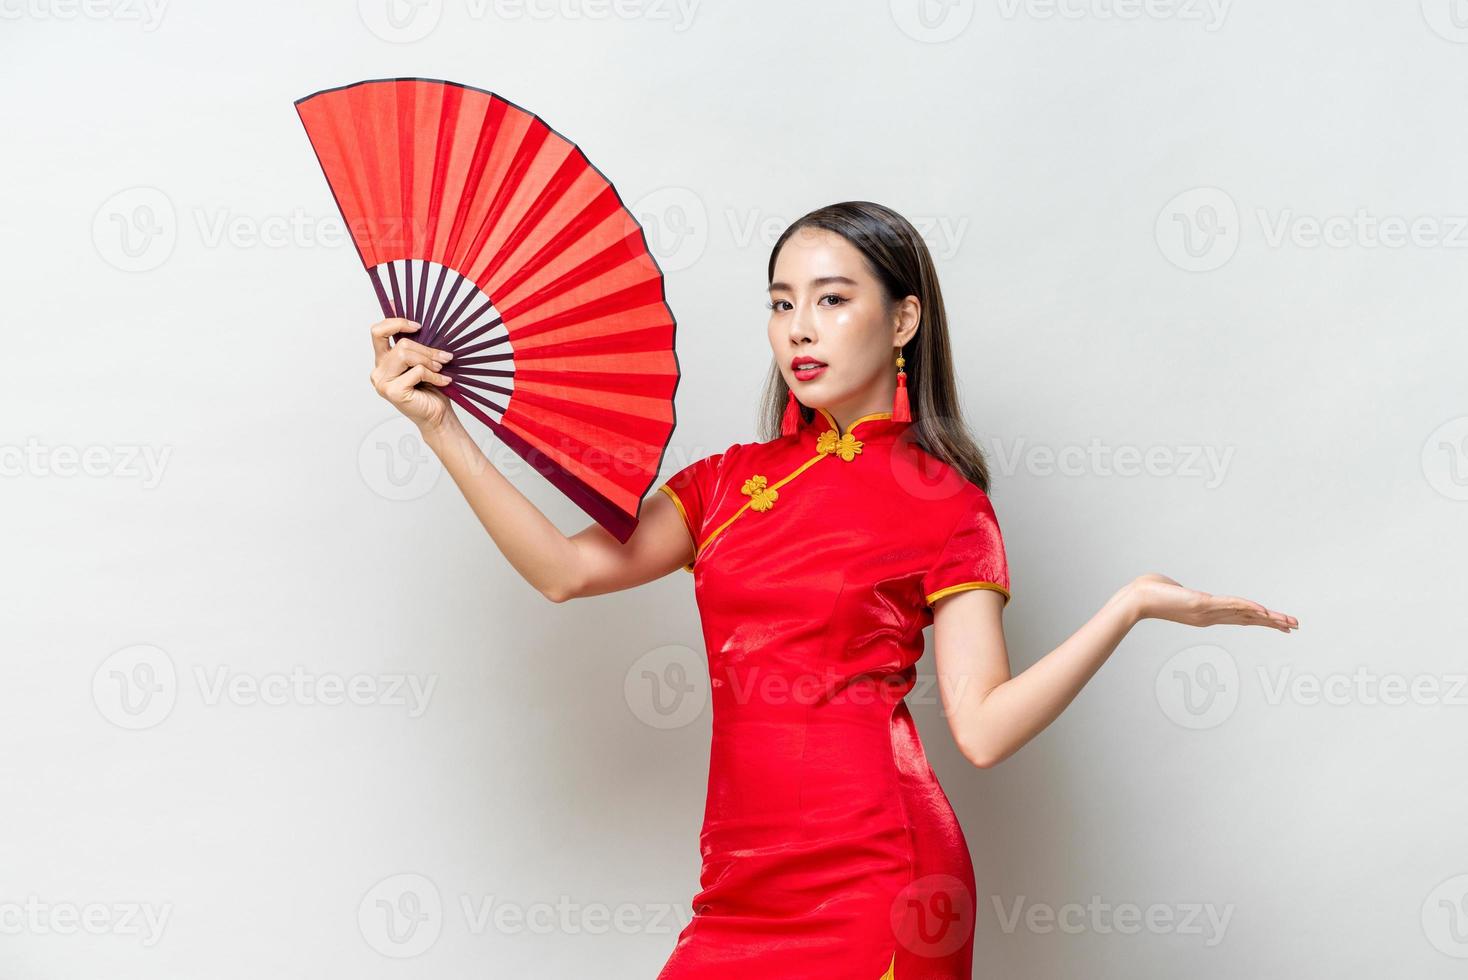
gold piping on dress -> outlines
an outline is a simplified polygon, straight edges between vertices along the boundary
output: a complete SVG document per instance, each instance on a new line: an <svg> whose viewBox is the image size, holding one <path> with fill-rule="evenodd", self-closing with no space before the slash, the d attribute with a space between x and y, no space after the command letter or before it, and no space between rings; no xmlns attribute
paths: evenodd
<svg viewBox="0 0 1468 980"><path fill-rule="evenodd" d="M766 512L772 509L778 497L778 490L812 465L828 456L833 455L849 463L861 453L862 442L854 437L853 432L864 421L892 418L892 411L866 414L853 421L844 434L832 415L823 408L816 408L832 428L819 434L816 443L817 453L790 474L771 485L763 474L755 474L743 484L741 491L752 498L704 538L702 543L695 542L695 555L693 560L682 567L691 573L697 558L714 538L748 510ZM694 533L685 511L673 490L664 484L659 489L666 490L678 505L690 533Z"/></svg>
<svg viewBox="0 0 1468 980"><path fill-rule="evenodd" d="M664 491L676 506L689 533L696 552L698 544L695 531L683 503L674 490L669 486L665 484L658 487L659 490ZM693 560L681 567L686 571L693 572Z"/></svg>
<svg viewBox="0 0 1468 980"><path fill-rule="evenodd" d="M943 588L927 595L926 599L927 605L932 606L935 601L948 595L963 591L977 589L986 589L998 592L1004 597L1004 605L1010 600L1010 592L996 583L985 581L972 581L957 584Z"/></svg>

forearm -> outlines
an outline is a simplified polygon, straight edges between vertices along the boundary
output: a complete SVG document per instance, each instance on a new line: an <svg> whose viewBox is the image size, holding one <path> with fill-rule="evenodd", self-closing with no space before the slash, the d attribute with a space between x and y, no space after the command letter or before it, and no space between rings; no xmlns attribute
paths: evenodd
<svg viewBox="0 0 1468 980"><path fill-rule="evenodd" d="M437 455L486 531L510 563L528 583L555 602L573 595L576 570L576 546L509 480L488 459L451 411L441 426L422 430L425 443Z"/></svg>
<svg viewBox="0 0 1468 980"><path fill-rule="evenodd" d="M965 755L981 766L993 765L1011 755L1051 723L1067 707L1141 617L1130 588L1123 588L1066 640L1023 672L985 691L969 677L949 699L949 710L956 712Z"/></svg>

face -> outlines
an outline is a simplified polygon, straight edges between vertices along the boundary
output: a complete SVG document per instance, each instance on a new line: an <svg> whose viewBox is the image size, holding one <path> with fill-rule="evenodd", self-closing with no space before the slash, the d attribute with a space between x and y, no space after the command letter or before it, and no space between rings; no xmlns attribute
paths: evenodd
<svg viewBox="0 0 1468 980"><path fill-rule="evenodd" d="M896 349L915 334L919 318L918 299L910 296L889 308L882 286L859 251L842 236L826 229L804 228L789 236L777 256L770 293L769 340L780 371L802 405L826 409L844 427L859 416L891 410L896 383ZM796 359L813 359L825 365L812 371L796 370Z"/></svg>

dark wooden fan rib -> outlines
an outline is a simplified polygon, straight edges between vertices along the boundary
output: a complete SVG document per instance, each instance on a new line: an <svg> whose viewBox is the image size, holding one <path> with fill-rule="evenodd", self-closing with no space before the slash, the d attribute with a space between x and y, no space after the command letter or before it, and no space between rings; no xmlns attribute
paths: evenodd
<svg viewBox="0 0 1468 980"><path fill-rule="evenodd" d="M441 325L435 327L431 336L434 346L439 346L438 341L446 336L450 336L457 326L467 307L480 295L476 287L469 290L452 314L446 313ZM464 282L471 282L461 275L460 280Z"/></svg>
<svg viewBox="0 0 1468 980"><path fill-rule="evenodd" d="M499 355L491 355L467 359L462 365L456 357L452 363L457 374L460 369L466 370L483 367L490 364L497 364L515 360L512 352Z"/></svg>
<svg viewBox="0 0 1468 980"><path fill-rule="evenodd" d="M508 408L497 403L467 387L458 386L457 391L451 393L466 398L477 404L489 408L502 416Z"/></svg>
<svg viewBox="0 0 1468 980"><path fill-rule="evenodd" d="M448 294L444 296L441 305L439 296L441 287L447 274L450 270L448 266L441 266L439 279L429 306L427 321L424 325L424 332L427 338L424 342L435 347L439 328L444 313L449 307L466 279L462 274L454 270L454 278Z"/></svg>
<svg viewBox="0 0 1468 980"><path fill-rule="evenodd" d="M387 263L386 267L391 287L393 307L393 316L397 317L401 317L405 315L405 309L402 303L396 271L392 263Z"/></svg>
<svg viewBox="0 0 1468 980"><path fill-rule="evenodd" d="M508 396L514 395L513 389L504 386L491 383L482 379L474 378L456 378L456 383L462 387L484 391L490 391Z"/></svg>
<svg viewBox="0 0 1468 980"><path fill-rule="evenodd" d="M503 334L455 352L456 357L465 358L510 342L509 334Z"/></svg>
<svg viewBox="0 0 1468 980"><path fill-rule="evenodd" d="M376 266L367 270L380 305L384 318L393 316L391 301L387 295Z"/></svg>
<svg viewBox="0 0 1468 980"><path fill-rule="evenodd" d="M484 303L451 331L446 331L442 339L443 345L451 347L459 345L491 328L503 323L503 318L494 307L492 300L486 296ZM490 320L480 323L480 317L492 311L496 314Z"/></svg>
<svg viewBox="0 0 1468 980"><path fill-rule="evenodd" d="M466 369L461 369L456 365L445 373L450 373L456 378L460 376L479 377L494 377L513 378L517 373L512 370L503 370L477 366Z"/></svg>

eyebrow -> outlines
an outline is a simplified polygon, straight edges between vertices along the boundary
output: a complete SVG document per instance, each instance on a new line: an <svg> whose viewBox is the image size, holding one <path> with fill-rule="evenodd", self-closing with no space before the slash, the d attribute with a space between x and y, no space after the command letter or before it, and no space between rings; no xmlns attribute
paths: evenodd
<svg viewBox="0 0 1468 980"><path fill-rule="evenodd" d="M834 275L814 279L809 282L812 287L817 287L828 284L841 284L851 286L859 285L856 281L844 276ZM768 288L769 293L779 290L790 291L791 287L785 282L772 282Z"/></svg>

